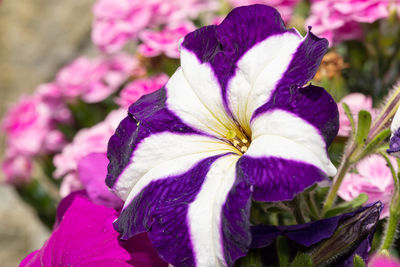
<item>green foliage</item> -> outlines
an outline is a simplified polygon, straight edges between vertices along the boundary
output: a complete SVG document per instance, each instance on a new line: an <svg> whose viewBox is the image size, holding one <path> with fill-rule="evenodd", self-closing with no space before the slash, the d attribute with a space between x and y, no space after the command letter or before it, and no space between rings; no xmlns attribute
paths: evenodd
<svg viewBox="0 0 400 267"><path fill-rule="evenodd" d="M313 262L311 257L307 254L303 253L298 253L293 261L290 266L291 267L311 267L313 266Z"/></svg>
<svg viewBox="0 0 400 267"><path fill-rule="evenodd" d="M342 204L337 205L333 208L326 212L325 217L332 217L342 213L350 211L356 209L360 207L365 203L366 203L368 199L368 195L364 194L366 193L362 193L359 195L351 201L345 202L340 203Z"/></svg>
<svg viewBox="0 0 400 267"><path fill-rule="evenodd" d="M353 262L353 266L356 267L365 267L365 263L363 259L357 254L354 257Z"/></svg>
<svg viewBox="0 0 400 267"><path fill-rule="evenodd" d="M362 145L366 142L367 136L368 136L371 124L371 115L368 111L362 110L361 110L358 115L358 122L357 129L355 137L355 139L358 145Z"/></svg>

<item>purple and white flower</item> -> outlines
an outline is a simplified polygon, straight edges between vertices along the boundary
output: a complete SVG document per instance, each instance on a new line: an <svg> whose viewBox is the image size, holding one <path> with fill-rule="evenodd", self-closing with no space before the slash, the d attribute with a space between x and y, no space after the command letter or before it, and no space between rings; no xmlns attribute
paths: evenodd
<svg viewBox="0 0 400 267"><path fill-rule="evenodd" d="M391 132L392 134L390 138L390 146L387 152L393 156L398 157L400 157L400 113L399 108L396 112L391 125Z"/></svg>
<svg viewBox="0 0 400 267"><path fill-rule="evenodd" d="M338 108L332 97L322 88L310 85L303 87L315 74L328 45L327 40L318 38L310 32L303 38L295 29L286 29L278 12L270 6L256 5L234 9L221 24L204 27L186 36L181 45L181 66L162 89L143 97L130 107L128 116L122 121L109 142L108 155L110 161L106 184L125 201L124 208L114 226L121 234L122 240L147 230L150 239L161 257L175 266L232 266L235 260L247 253L251 242L250 224L249 220L251 201L279 201L291 199L306 188L335 174L336 170L328 157L327 148L338 132Z"/></svg>

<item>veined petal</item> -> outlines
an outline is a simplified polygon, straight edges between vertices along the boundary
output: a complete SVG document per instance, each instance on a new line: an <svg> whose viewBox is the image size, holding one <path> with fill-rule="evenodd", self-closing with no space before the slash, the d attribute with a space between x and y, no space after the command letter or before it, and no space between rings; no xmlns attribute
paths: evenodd
<svg viewBox="0 0 400 267"><path fill-rule="evenodd" d="M224 156L216 156L207 158L201 161L184 173L175 176L169 175L151 181L133 198L128 201L115 225L118 231L122 233L122 238L127 238L139 232L148 231L154 246L158 251L161 257L175 266L221 266L232 265L233 261L246 254L251 241L248 221L250 206L250 187L236 176L236 163L239 157L238 155L229 154Z"/></svg>
<svg viewBox="0 0 400 267"><path fill-rule="evenodd" d="M274 110L282 110L300 118L315 128L326 143L325 149L329 146L337 134L339 125L339 115L337 105L331 96L323 88L311 85L303 88L282 88L279 90L275 90L268 102L256 111L256 116L253 116L252 121L256 120L258 116L262 116L266 112L270 112ZM257 131L257 127L252 126L252 130ZM295 129L291 125L290 128ZM280 125L279 128L283 128ZM321 140L319 138L315 140Z"/></svg>
<svg viewBox="0 0 400 267"><path fill-rule="evenodd" d="M250 134L249 123L253 112L267 101L288 67L296 50L301 43L301 37L296 33L287 32L279 34L273 35L261 42L255 45L245 53L237 63L237 69L235 74L229 83L227 91L227 102L232 113L248 134Z"/></svg>
<svg viewBox="0 0 400 267"><path fill-rule="evenodd" d="M306 162L319 168L329 176L333 176L337 170L331 162L327 153L327 146L323 137L320 133L318 129L308 122L301 118L289 112L280 109L276 109L265 113L255 118L251 123L252 133L252 142L246 155L253 157L257 157L274 156L294 160Z"/></svg>
<svg viewBox="0 0 400 267"><path fill-rule="evenodd" d="M221 138L225 136L229 129L234 129L237 127L232 120L226 113L223 105L220 87L210 67L206 64L201 64L191 52L182 49L181 53L182 67L175 72L166 85L168 98L167 99L168 109L172 111L187 124L196 129L205 133Z"/></svg>
<svg viewBox="0 0 400 267"><path fill-rule="evenodd" d="M239 165L251 184L255 185L254 189L253 198L259 201L279 201L292 199L294 195L302 191L313 184L322 180L336 173L336 169L329 159L324 138L315 127L302 119L288 112L280 110L275 110L263 114L252 121L252 142L248 150L239 162Z"/></svg>
<svg viewBox="0 0 400 267"><path fill-rule="evenodd" d="M118 181L113 188L121 198L128 202L133 198L137 196L147 184L155 180L170 176L174 176L180 174L185 173L200 161L206 158L218 155L234 152L233 148L228 144L207 136L184 134L178 134L167 132L160 133L151 135L143 139L136 147L132 154L130 162L121 174Z"/></svg>
<svg viewBox="0 0 400 267"><path fill-rule="evenodd" d="M199 132L183 123L178 117L167 109L165 104L166 98L166 93L165 89L161 89L153 93L146 95L141 98L134 104L130 106L128 116L122 120L115 133L110 139L108 146L108 150L107 155L110 161L108 168L106 183L112 189L126 167L130 164L132 154L141 140L152 134L166 131L183 134L194 134Z"/></svg>

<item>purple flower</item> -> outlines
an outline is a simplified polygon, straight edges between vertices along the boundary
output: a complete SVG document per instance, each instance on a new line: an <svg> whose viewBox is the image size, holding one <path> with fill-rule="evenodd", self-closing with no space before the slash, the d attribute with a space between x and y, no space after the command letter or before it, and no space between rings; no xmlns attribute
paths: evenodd
<svg viewBox="0 0 400 267"><path fill-rule="evenodd" d="M252 233L253 239L251 244L252 248L263 248L261 253L264 257L264 261L270 265L277 261L274 251L275 247L274 244L278 236L284 236L292 243L302 246L302 251L310 255L313 261L313 266L331 266L344 267L353 266L353 258L356 253L366 260L371 246L371 242L378 222L380 213L382 209L383 204L379 201L352 212L329 218L298 225L284 226L258 225L252 227ZM294 256L298 250L295 250Z"/></svg>
<svg viewBox="0 0 400 267"><path fill-rule="evenodd" d="M121 267L130 266L167 267L167 264L160 260L152 247L145 234L136 237L127 241L118 241L118 233L112 228L112 223L117 217L117 212L113 209L91 203L85 196L80 193L73 193L64 199L60 204L57 211L58 224L55 228L50 238L46 242L41 249L35 251L30 254L21 262L20 267L37 267L66 266L100 266L104 267L121 266Z"/></svg>
<svg viewBox="0 0 400 267"><path fill-rule="evenodd" d="M393 156L398 157L400 157L400 112L399 108L396 112L391 125L391 130L390 145L389 149L386 151L389 153Z"/></svg>
<svg viewBox="0 0 400 267"><path fill-rule="evenodd" d="M125 240L138 233L148 231L151 240L161 257L175 266L231 266L236 259L246 254L251 241L249 216L251 201L279 201L292 199L295 194L335 173L336 169L328 158L327 147L338 132L338 112L336 104L332 98L323 88L312 86L303 87L314 75L327 48L327 41L314 36L310 31L304 38L294 29L286 30L277 10L267 6L255 5L234 9L221 24L205 27L187 35L181 45L181 66L162 89L143 97L130 107L128 116L123 120L110 140L108 150L109 163L106 183L125 201L123 210L115 226Z"/></svg>

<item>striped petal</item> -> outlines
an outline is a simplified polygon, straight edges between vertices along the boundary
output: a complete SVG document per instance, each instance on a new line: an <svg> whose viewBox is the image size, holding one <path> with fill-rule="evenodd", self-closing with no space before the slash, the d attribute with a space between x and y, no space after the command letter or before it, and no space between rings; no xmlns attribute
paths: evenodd
<svg viewBox="0 0 400 267"><path fill-rule="evenodd" d="M234 260L246 254L251 241L249 227L250 187L236 176L235 166L238 159L237 155L228 154L224 156L216 156L207 158L199 162L188 170L180 174L160 176L151 171L143 177L149 182L137 193L131 193L119 218L115 224L118 231L122 233L122 238L127 238L142 231L148 231L153 244L163 259L176 266L223 266L232 265ZM178 161L177 165L184 164ZM150 176L154 179L146 179ZM165 169L164 165L159 167Z"/></svg>
<svg viewBox="0 0 400 267"><path fill-rule="evenodd" d="M296 113L283 109L273 109L257 117L251 122L252 136L252 142L248 150L240 160L239 165L245 175L251 184L255 185L253 199L260 201L279 201L292 199L295 195L315 183L335 174L336 170L327 154L327 145L326 141L329 137L330 131L337 133L337 127L332 127L328 130L332 122L326 121L325 127L317 127L307 119L313 114L321 114L314 110L318 107L326 108L330 101L325 106L309 105L315 108L312 110L305 105L301 112ZM297 102L301 103L309 101L305 94L306 101L299 95L290 101L292 107L296 107ZM337 107L331 116L337 115ZM318 102L322 100L313 99Z"/></svg>

